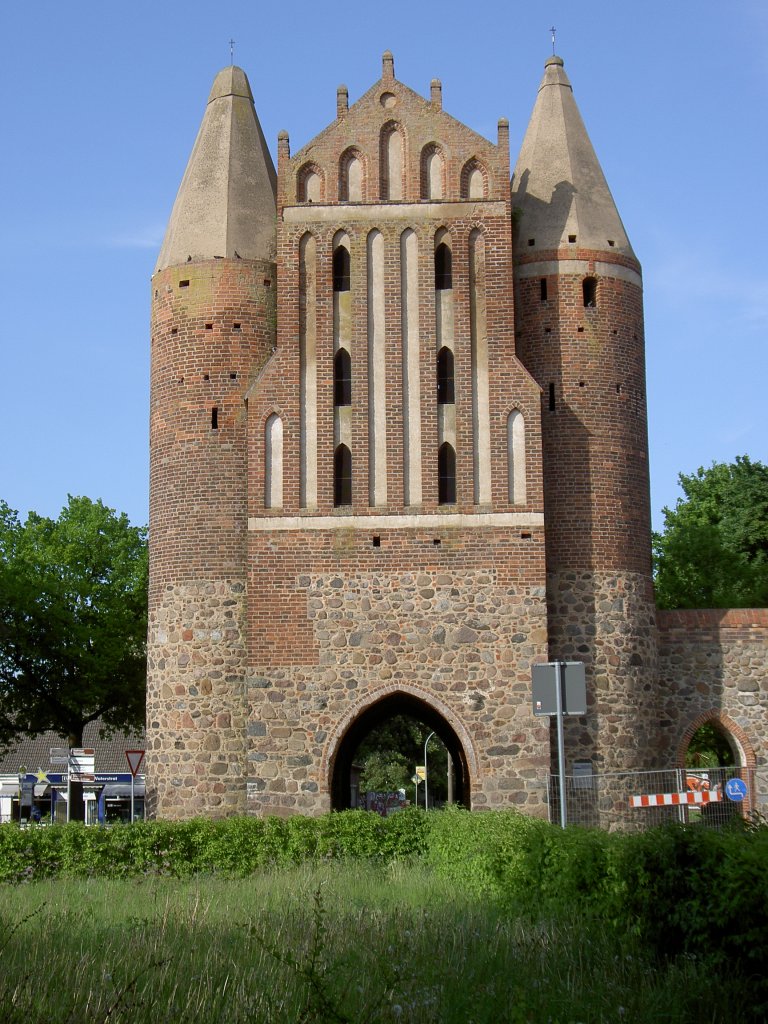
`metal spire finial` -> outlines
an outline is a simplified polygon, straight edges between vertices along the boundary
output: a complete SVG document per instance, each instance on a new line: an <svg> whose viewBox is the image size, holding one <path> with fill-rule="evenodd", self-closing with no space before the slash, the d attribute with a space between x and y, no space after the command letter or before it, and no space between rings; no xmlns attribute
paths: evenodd
<svg viewBox="0 0 768 1024"><path fill-rule="evenodd" d="M552 53L555 57L555 45L556 29L553 25L550 29L552 39Z"/></svg>
<svg viewBox="0 0 768 1024"><path fill-rule="evenodd" d="M230 52L230 62L232 66L234 63L234 50L235 42L234 38L229 40Z"/></svg>

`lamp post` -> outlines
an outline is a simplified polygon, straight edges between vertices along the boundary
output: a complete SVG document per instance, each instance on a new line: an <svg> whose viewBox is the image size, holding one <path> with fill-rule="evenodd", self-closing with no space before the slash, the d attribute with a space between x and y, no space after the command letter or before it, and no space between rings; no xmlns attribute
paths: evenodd
<svg viewBox="0 0 768 1024"><path fill-rule="evenodd" d="M427 757L427 746L431 738L436 734L433 730L427 737L424 744L424 799L425 811L428 811L428 780Z"/></svg>

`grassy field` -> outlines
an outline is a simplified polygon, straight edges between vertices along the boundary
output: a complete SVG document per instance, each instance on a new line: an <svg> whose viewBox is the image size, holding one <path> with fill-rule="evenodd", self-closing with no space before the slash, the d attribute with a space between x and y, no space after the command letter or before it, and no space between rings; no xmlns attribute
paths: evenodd
<svg viewBox="0 0 768 1024"><path fill-rule="evenodd" d="M232 1024L260 1022L442 1022L460 1024L683 1022L698 1023L751 1020L745 988L691 960L659 967L632 944L621 946L606 928L577 920L531 921L461 891L422 864L333 863L264 872L243 880L201 877L188 881L151 876L135 880L52 880L0 886L0 1021L6 1024L217 1022Z"/></svg>

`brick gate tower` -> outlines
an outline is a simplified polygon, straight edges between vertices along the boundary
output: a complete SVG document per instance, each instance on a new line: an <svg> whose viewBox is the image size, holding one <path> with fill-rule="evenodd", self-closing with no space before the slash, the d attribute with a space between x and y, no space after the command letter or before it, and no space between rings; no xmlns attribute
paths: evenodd
<svg viewBox="0 0 768 1024"><path fill-rule="evenodd" d="M217 76L153 277L151 443L150 604L147 773L151 805L157 815L313 812L350 806L354 750L371 728L397 714L412 714L441 737L452 759L459 800L473 808L513 806L544 815L550 758L549 725L530 713L531 665L554 655L587 661L591 712L575 726L571 750L606 765L616 743L646 757L642 701L652 690L654 671L640 271L579 117L559 58L550 59L510 191L509 130L503 119L492 143L446 114L437 79L426 99L396 80L392 55L384 53L381 77L353 106L340 86L332 123L293 155L286 132L279 136L277 185L244 72L232 67Z"/></svg>
<svg viewBox="0 0 768 1024"><path fill-rule="evenodd" d="M517 352L542 389L549 657L586 662L588 683L588 718L568 723L568 750L575 759L582 757L604 771L655 766L652 732L659 725L654 693L657 670L655 611L651 571L651 538L641 271L576 105L561 57L550 57L512 178L515 267Z"/></svg>

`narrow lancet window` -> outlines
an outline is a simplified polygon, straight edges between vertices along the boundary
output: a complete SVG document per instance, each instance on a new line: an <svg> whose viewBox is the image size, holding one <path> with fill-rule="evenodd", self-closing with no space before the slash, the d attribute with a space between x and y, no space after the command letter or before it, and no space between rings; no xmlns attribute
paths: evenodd
<svg viewBox="0 0 768 1024"><path fill-rule="evenodd" d="M352 476L351 453L347 445L341 444L336 448L334 455L334 507L347 506L352 504Z"/></svg>
<svg viewBox="0 0 768 1024"><path fill-rule="evenodd" d="M339 246L334 250L333 257L333 292L350 291L350 255L345 246Z"/></svg>
<svg viewBox="0 0 768 1024"><path fill-rule="evenodd" d="M513 410L508 417L507 426L508 472L508 499L511 504L525 504L526 500L525 433L524 419L519 410Z"/></svg>
<svg viewBox="0 0 768 1024"><path fill-rule="evenodd" d="M265 430L265 508L280 508L283 504L283 426L281 418L277 414L273 414L267 419Z"/></svg>
<svg viewBox="0 0 768 1024"><path fill-rule="evenodd" d="M440 505L456 504L456 454L450 443L446 442L440 446L438 454L438 501Z"/></svg>
<svg viewBox="0 0 768 1024"><path fill-rule="evenodd" d="M597 280L593 277L589 277L584 279L582 283L583 295L583 304L585 308L595 308L597 305Z"/></svg>
<svg viewBox="0 0 768 1024"><path fill-rule="evenodd" d="M422 154L421 177L421 198L427 200L442 200L444 196L444 166L442 154L436 145L432 144L424 148Z"/></svg>
<svg viewBox="0 0 768 1024"><path fill-rule="evenodd" d="M352 402L351 375L351 358L349 352L343 348L338 350L334 358L334 403L335 407L344 406L350 406Z"/></svg>
<svg viewBox="0 0 768 1024"><path fill-rule="evenodd" d="M454 363L454 353L444 345L439 351L437 357L437 400L439 405L455 404Z"/></svg>
<svg viewBox="0 0 768 1024"><path fill-rule="evenodd" d="M452 289L452 256L451 251L447 244L443 242L435 248L434 263L435 290L445 290Z"/></svg>

